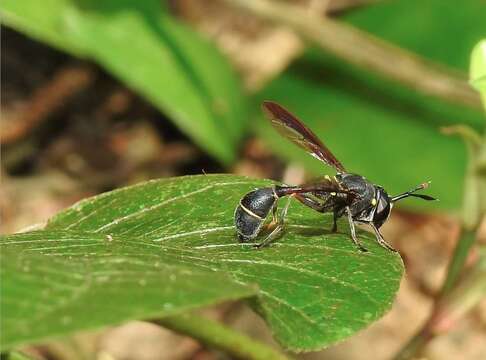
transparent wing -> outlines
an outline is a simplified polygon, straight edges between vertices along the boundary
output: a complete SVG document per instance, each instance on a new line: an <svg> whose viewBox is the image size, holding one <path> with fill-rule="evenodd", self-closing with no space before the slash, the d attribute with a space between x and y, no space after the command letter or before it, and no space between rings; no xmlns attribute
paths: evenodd
<svg viewBox="0 0 486 360"><path fill-rule="evenodd" d="M292 142L305 150L311 155L336 169L340 173L345 173L346 171L340 162L310 129L305 126L302 122L280 105L274 102L268 101L264 101L262 105L263 111L271 122L272 126L281 134Z"/></svg>
<svg viewBox="0 0 486 360"><path fill-rule="evenodd" d="M277 191L280 196L284 196L293 194L312 193L322 193L320 194L329 193L344 194L352 196L356 196L355 192L349 189L342 187L337 180L333 177L327 175L325 176L316 178L301 185L297 186L286 186L278 187Z"/></svg>
<svg viewBox="0 0 486 360"><path fill-rule="evenodd" d="M351 195L356 195L352 190L342 187L337 180L333 177L327 175L325 176L316 178L304 183L299 187L302 189L301 192L329 193L337 193Z"/></svg>

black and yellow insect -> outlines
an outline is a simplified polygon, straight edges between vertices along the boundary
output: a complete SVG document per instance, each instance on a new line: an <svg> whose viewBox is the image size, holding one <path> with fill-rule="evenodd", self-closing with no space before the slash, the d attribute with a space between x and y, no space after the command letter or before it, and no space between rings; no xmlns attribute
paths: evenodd
<svg viewBox="0 0 486 360"><path fill-rule="evenodd" d="M288 201L280 215L277 214L277 200L286 196L292 196L305 205L321 213L333 213L334 224L332 230L337 231L337 219L342 216L347 217L351 231L351 238L360 250L366 251L357 238L355 228L355 223L368 224L373 229L379 244L387 249L394 251L396 250L386 243L379 229L388 218L395 202L409 196L421 198L425 200L436 200L428 195L415 194L416 191L427 188L428 183L423 183L411 190L391 198L383 188L370 182L362 176L355 174L348 173L339 161L311 130L293 115L277 103L265 101L262 106L264 111L274 128L291 141L305 150L316 158L333 167L338 172L334 177L326 176L299 186L274 186L257 189L246 194L241 200L235 211L235 223L238 239L243 242L250 242L257 238L269 213L272 212L274 229L264 240L255 246L260 247L267 245L277 238L284 226L284 221L289 205Z"/></svg>

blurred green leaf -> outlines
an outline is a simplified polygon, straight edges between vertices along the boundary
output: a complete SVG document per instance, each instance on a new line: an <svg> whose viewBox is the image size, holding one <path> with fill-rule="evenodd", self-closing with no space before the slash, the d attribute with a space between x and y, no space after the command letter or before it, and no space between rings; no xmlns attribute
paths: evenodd
<svg viewBox="0 0 486 360"><path fill-rule="evenodd" d="M13 351L5 354L2 354L2 360L33 360L34 358L29 356L24 353L17 351Z"/></svg>
<svg viewBox="0 0 486 360"><path fill-rule="evenodd" d="M221 161L228 164L234 159L236 146L246 124L246 106L240 83L230 66L212 45L164 12L157 0L151 0L142 2L109 0L100 1L84 0L47 0L43 1L27 0L23 1L6 0L0 5L2 22L39 40L77 56L94 60L149 100L169 117L200 146Z"/></svg>
<svg viewBox="0 0 486 360"><path fill-rule="evenodd" d="M466 160L465 150L458 139L443 136L440 132L441 127L464 122L477 129L483 124L483 117L481 112L449 104L426 96L375 75L348 65L316 49L312 49L257 96L258 102L265 99L278 101L301 117L330 148L350 172L359 173L382 185L392 194L404 191L424 181L431 180L432 185L428 192L441 200L433 203L416 200L403 201L404 206L428 209L457 209L461 202L463 177ZM466 73L470 49L484 33L484 8L479 1L468 0L458 4L440 0L422 1L399 0L391 2L384 2L352 12L342 19L361 28L429 58L462 70ZM265 120L258 118L256 125L260 136L279 153L289 159L303 163L310 172L317 175L330 170L282 138L272 130Z"/></svg>
<svg viewBox="0 0 486 360"><path fill-rule="evenodd" d="M469 58L471 49L479 40L485 36L486 30L484 24L484 0L464 0L460 2L439 0L395 0L393 1L383 1L372 6L364 7L359 11L350 12L342 19L362 29L370 32L386 40L397 44L432 60L446 64L466 73L469 66Z"/></svg>
<svg viewBox="0 0 486 360"><path fill-rule="evenodd" d="M253 293L256 285L259 290L251 302L269 325L276 338L284 347L296 350L314 350L348 337L380 317L390 307L400 282L403 266L399 256L381 248L370 234L363 233L359 235L370 251L362 254L350 240L347 225L340 222L339 233L330 233L331 219L294 202L290 208L287 231L279 241L270 247L256 251L251 244L240 244L236 241L233 220L234 209L243 195L255 187L269 185L268 181L257 181L230 175L195 176L153 181L118 190L85 200L54 217L44 231L7 236L1 240L2 300L2 343L4 347L81 330L111 325L131 319L155 317L231 298L244 297Z"/></svg>
<svg viewBox="0 0 486 360"><path fill-rule="evenodd" d="M471 84L481 95L485 109L486 107L486 38L477 44L474 48L471 55L470 74L470 80Z"/></svg>

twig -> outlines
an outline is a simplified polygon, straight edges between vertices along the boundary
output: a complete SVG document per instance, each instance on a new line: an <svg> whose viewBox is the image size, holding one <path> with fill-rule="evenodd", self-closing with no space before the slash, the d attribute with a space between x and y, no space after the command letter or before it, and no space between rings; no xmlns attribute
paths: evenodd
<svg viewBox="0 0 486 360"><path fill-rule="evenodd" d="M90 68L83 66L76 65L67 67L59 70L49 82L37 90L26 105L24 110L19 114L17 119L12 119L13 127L2 129L0 144L9 144L17 141L29 134L32 131L54 111L66 103L66 99L84 89L93 81L94 74Z"/></svg>
<svg viewBox="0 0 486 360"><path fill-rule="evenodd" d="M478 260L475 264L473 268L466 273L459 284L436 302L433 311L428 320L424 325L395 356L393 360L406 360L414 358L421 353L430 340L437 336L451 329L458 319L466 314L486 296L486 249L482 249Z"/></svg>
<svg viewBox="0 0 486 360"><path fill-rule="evenodd" d="M380 39L349 25L324 17L310 15L308 11L298 6L265 0L223 0L228 4L237 6L260 17L289 27L306 39L316 44L340 58L350 63L367 69L387 77L422 93L455 103L474 108L481 108L480 96L469 86L464 75L445 66L433 62Z"/></svg>
<svg viewBox="0 0 486 360"><path fill-rule="evenodd" d="M442 129L447 134L459 134L463 139L469 151L469 162L465 178L465 187L463 201L463 209L461 229L461 236L454 251L442 289L435 303L431 314L428 320L422 327L402 348L395 356L394 360L405 360L410 359L421 353L430 340L436 336L450 329L460 316L464 315L486 295L486 249L479 247L479 257L473 267L465 272L465 265L475 242L476 235L480 226L481 218L484 214L483 205L480 199L486 193L485 178L479 171L478 160L481 153L481 148L486 145L481 140L481 136L468 127L461 125Z"/></svg>
<svg viewBox="0 0 486 360"><path fill-rule="evenodd" d="M352 11L358 8L375 4L386 0L339 0L335 1L331 0L311 0L311 6L313 1L324 2L326 3L324 13L329 14L335 14Z"/></svg>
<svg viewBox="0 0 486 360"><path fill-rule="evenodd" d="M233 358L256 360L289 360L286 356L271 348L231 329L223 325L216 321L194 314L185 314L178 316L166 317L159 320L151 321L154 323L182 334L190 336L205 345L224 351Z"/></svg>
<svg viewBox="0 0 486 360"><path fill-rule="evenodd" d="M457 243L455 250L454 248L453 256L448 266L446 278L442 287L439 297L443 297L452 290L453 287L457 282L461 274L464 269L464 265L472 247L475 241L476 236L475 232L464 229L463 234L461 238Z"/></svg>

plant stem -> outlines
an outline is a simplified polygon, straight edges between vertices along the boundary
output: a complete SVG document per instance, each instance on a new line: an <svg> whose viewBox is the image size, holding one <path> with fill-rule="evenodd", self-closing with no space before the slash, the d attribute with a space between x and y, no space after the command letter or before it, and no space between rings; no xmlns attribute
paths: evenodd
<svg viewBox="0 0 486 360"><path fill-rule="evenodd" d="M426 323L395 356L393 360L405 360L410 359L421 353L430 340L436 336L449 330L459 318L463 316L486 296L486 248L481 249L479 259L472 269L467 272L461 282L437 302L431 315Z"/></svg>
<svg viewBox="0 0 486 360"><path fill-rule="evenodd" d="M486 249L483 245L478 247L479 257L473 267L464 273L465 263L475 242L476 235L480 226L481 219L486 212L486 176L481 170L481 157L486 148L486 141L483 142L480 135L467 126L460 125L441 129L447 134L457 134L461 136L468 150L468 166L466 171L462 215L461 236L457 244L450 262L445 280L428 321L424 325L397 354L394 359L399 360L409 359L420 353L433 337L450 329L460 316L464 315L467 311L479 302L486 293Z"/></svg>
<svg viewBox="0 0 486 360"><path fill-rule="evenodd" d="M476 236L475 232L465 229L464 228L462 237L458 241L447 270L447 275L441 290L440 297L445 296L453 287L456 283L463 269L468 255L471 248L474 243Z"/></svg>
<svg viewBox="0 0 486 360"><path fill-rule="evenodd" d="M17 112L16 117L12 122L14 126L4 130L1 136L0 141L2 145L17 142L36 130L40 123L49 119L49 115L63 105L71 97L86 89L95 80L95 75L93 69L85 65L77 64L62 68L57 71L49 82L39 88L27 104L24 111Z"/></svg>
<svg viewBox="0 0 486 360"><path fill-rule="evenodd" d="M421 353L430 340L440 333L446 332L459 317L463 315L484 296L486 277L486 254L484 250L480 253L480 257L472 269L467 272L461 282L458 281L463 272L467 258L475 242L476 234L480 225L480 207L476 204L480 195L474 183L482 181L476 177L474 166L476 156L475 152L470 151L469 168L466 177L461 235L455 249L447 271L447 275L428 321L421 328L402 348L395 356L393 360L403 360L410 359Z"/></svg>
<svg viewBox="0 0 486 360"><path fill-rule="evenodd" d="M288 360L288 358L279 352L264 344L256 341L223 325L216 321L197 315L191 313L177 316L165 317L159 320L151 321L154 323L182 334L190 336L205 345L224 351L232 357L240 359L263 360Z"/></svg>
<svg viewBox="0 0 486 360"><path fill-rule="evenodd" d="M306 39L314 43L338 57L354 65L365 68L399 82L413 89L447 101L475 108L481 108L480 96L473 90L467 82L464 75L442 65L433 62L380 39L349 25L325 17L313 15L300 6L265 0L224 0L228 4L236 6L266 19L289 27Z"/></svg>
<svg viewBox="0 0 486 360"><path fill-rule="evenodd" d="M432 337L432 334L428 331L429 327L425 325L421 330L414 335L401 349L393 358L393 360L405 360L412 359L415 355L420 353L421 351Z"/></svg>

